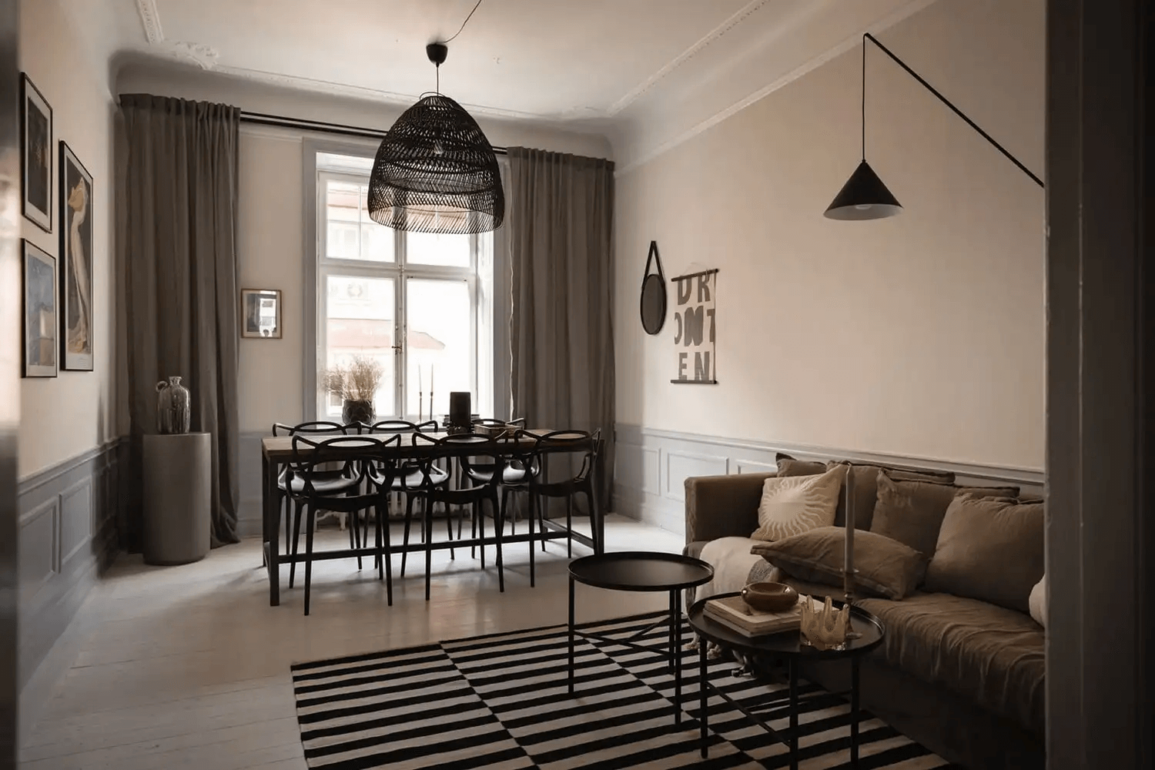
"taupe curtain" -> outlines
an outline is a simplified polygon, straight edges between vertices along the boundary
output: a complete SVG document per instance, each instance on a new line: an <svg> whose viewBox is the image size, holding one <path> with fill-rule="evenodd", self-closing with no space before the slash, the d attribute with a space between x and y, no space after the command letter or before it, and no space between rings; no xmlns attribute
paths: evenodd
<svg viewBox="0 0 1155 770"><path fill-rule="evenodd" d="M511 317L512 385L515 416L526 417L528 425L558 429L601 430L605 443L598 474L603 510L609 511L614 456L615 382L612 311L614 270L612 233L614 198L613 163L608 160L510 147L506 226L512 270L512 312Z"/></svg>
<svg viewBox="0 0 1155 770"><path fill-rule="evenodd" d="M192 429L212 434L212 546L237 541L238 481L238 289L236 258L239 110L229 106L141 94L121 95L117 154L119 219L118 241L125 270L125 343L134 470L139 472L140 436L156 432L156 382L178 374L191 393ZM139 510L128 522L128 549L139 545Z"/></svg>

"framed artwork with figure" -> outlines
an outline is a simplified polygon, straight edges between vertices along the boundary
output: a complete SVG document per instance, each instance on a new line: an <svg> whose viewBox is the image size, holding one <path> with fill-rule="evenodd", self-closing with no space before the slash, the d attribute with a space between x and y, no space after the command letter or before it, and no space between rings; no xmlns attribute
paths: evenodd
<svg viewBox="0 0 1155 770"><path fill-rule="evenodd" d="M51 106L24 72L22 73L20 111L21 116L22 196L24 216L47 232L52 232L52 146L53 116Z"/></svg>
<svg viewBox="0 0 1155 770"><path fill-rule="evenodd" d="M27 240L23 240L22 267L23 276L22 297L22 368L24 377L56 377L58 372L57 320L56 259Z"/></svg>
<svg viewBox="0 0 1155 770"><path fill-rule="evenodd" d="M265 289L241 289L241 337L247 338L282 339L281 314L281 291Z"/></svg>
<svg viewBox="0 0 1155 770"><path fill-rule="evenodd" d="M93 254L92 177L65 142L61 140L59 147L60 248L61 340L61 359L64 370L93 371L93 358L92 258Z"/></svg>

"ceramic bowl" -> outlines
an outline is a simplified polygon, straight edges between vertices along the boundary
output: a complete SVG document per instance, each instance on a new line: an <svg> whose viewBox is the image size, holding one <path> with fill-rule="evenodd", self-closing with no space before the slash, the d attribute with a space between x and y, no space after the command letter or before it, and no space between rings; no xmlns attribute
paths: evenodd
<svg viewBox="0 0 1155 770"><path fill-rule="evenodd" d="M797 603L799 596L795 589L783 583L771 582L758 582L747 585L741 592L742 598L752 610L766 612L780 612L791 608Z"/></svg>

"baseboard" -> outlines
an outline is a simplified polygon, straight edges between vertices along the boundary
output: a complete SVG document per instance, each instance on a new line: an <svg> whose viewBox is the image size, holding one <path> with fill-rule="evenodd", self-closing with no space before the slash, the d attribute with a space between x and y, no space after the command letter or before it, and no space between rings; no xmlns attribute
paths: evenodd
<svg viewBox="0 0 1155 770"><path fill-rule="evenodd" d="M613 510L625 516L684 535L684 482L687 477L771 471L776 469L776 454L780 452L802 459L839 459L892 466L951 471L960 482L978 485L1013 484L1028 492L1042 493L1045 475L1041 469L1005 467L884 453L847 451L838 448L783 442L762 442L656 429L619 423L616 428Z"/></svg>

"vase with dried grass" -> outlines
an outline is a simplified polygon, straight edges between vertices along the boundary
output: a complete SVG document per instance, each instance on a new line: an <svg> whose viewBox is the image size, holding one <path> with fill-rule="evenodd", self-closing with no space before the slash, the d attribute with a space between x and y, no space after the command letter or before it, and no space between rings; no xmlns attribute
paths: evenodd
<svg viewBox="0 0 1155 770"><path fill-rule="evenodd" d="M342 422L347 425L358 423L369 426L375 421L375 412L373 402L374 395L384 376L384 366L380 360L362 355L354 355L346 363L338 363L324 370L319 377L319 386L323 391L339 396L342 400Z"/></svg>

